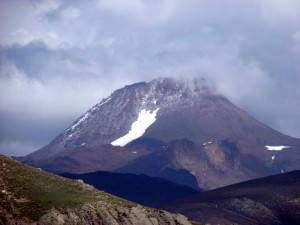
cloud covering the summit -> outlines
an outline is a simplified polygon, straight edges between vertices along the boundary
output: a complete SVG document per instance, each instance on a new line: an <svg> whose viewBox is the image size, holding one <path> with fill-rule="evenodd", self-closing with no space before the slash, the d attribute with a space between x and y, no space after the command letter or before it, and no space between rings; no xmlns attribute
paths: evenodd
<svg viewBox="0 0 300 225"><path fill-rule="evenodd" d="M70 125L75 119L116 89L131 83L150 80L159 77L204 77L214 85L217 90L257 119L271 127L289 135L300 138L300 63L300 2L296 0L255 0L251 1L235 0L156 0L150 1L138 0L1 0L0 6L0 152L9 155L24 155L48 143L51 139Z"/></svg>

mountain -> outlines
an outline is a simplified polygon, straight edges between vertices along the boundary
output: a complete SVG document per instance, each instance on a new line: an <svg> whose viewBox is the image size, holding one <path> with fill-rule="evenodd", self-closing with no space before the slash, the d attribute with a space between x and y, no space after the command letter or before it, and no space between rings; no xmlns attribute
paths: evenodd
<svg viewBox="0 0 300 225"><path fill-rule="evenodd" d="M70 224L122 224L126 225L155 224L189 225L191 224L184 216L171 214L165 211L141 206L98 190L80 180L72 180L48 173L38 169L30 167L1 155L0 156L0 224L7 224L11 225L24 224L37 224L44 225L49 224L53 225Z"/></svg>
<svg viewBox="0 0 300 225"><path fill-rule="evenodd" d="M168 179L175 182L197 188L212 189L250 179L293 170L300 169L300 140L280 133L259 122L236 106L223 96L217 93L201 79L191 80L163 78L147 82L143 82L126 86L116 91L89 110L46 146L33 153L17 160L53 172L85 173L99 171L110 171L139 174L143 173Z"/></svg>
<svg viewBox="0 0 300 225"><path fill-rule="evenodd" d="M108 145L96 146L81 146L70 149L66 151L62 151L52 156L46 157L37 161L27 160L27 157L25 157L26 160L22 159L23 162L31 165L35 167L40 167L44 170L52 172L58 174L65 172L81 174L82 173L87 173L93 171L97 171L106 170L111 171L115 170L121 166L124 166L138 158L145 155L150 153L143 149L133 149L116 146Z"/></svg>
<svg viewBox="0 0 300 225"><path fill-rule="evenodd" d="M246 178L251 179L256 177L259 175L266 175L272 171L260 158L240 152L244 149L235 142L231 140L214 141L204 144L198 144L187 139L173 141L143 157L141 157L129 164L118 169L117 171L132 173L144 173L156 177L163 177L172 181L181 183L193 187L199 186L205 189L213 189L217 187L224 186L237 182ZM181 181L179 178L179 172L180 168L183 174L184 170L186 174L183 175ZM173 171L169 168L177 169L175 175L171 176ZM195 177L196 179L191 179L191 177Z"/></svg>
<svg viewBox="0 0 300 225"><path fill-rule="evenodd" d="M169 202L178 199L197 194L199 191L186 186L180 185L161 178L156 178L145 175L126 174L120 173L115 173L100 171L91 173L83 174L74 174L64 173L59 175L67 178L83 180L86 183L91 185L100 190L102 190L114 195L143 205L150 206L157 206L165 202Z"/></svg>
<svg viewBox="0 0 300 225"><path fill-rule="evenodd" d="M199 222L207 224L230 224L253 225L261 224L270 225L293 225L300 224L300 171L295 171L240 183L193 196L179 201L166 204L164 208L177 213L181 213L190 218Z"/></svg>

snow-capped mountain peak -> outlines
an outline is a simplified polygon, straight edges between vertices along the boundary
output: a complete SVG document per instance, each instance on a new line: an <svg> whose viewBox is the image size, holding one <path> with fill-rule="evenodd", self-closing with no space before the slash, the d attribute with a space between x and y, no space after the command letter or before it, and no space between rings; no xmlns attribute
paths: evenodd
<svg viewBox="0 0 300 225"><path fill-rule="evenodd" d="M42 150L47 154L51 154L62 151L85 145L86 147L110 144L118 146L124 146L136 139L142 137L150 138L166 142L187 138L198 143L204 143L209 141L230 138L246 142L252 145L258 145L262 146L270 145L275 146L283 144L289 146L285 141L279 142L285 138L279 133L263 125L251 117L244 111L240 109L229 101L223 96L216 94L206 83L204 79L193 79L195 80L183 79L159 78L146 83L144 82L128 85L114 92L109 96L94 106L78 119L64 132L58 136L47 146Z"/></svg>
<svg viewBox="0 0 300 225"><path fill-rule="evenodd" d="M45 147L23 158L22 161L38 167L57 173L66 172L76 173L103 170L116 171L130 173L143 173L153 176L166 178L195 188L202 187L209 189L273 173L295 169L299 169L299 151L300 141L282 134L268 127L254 119L223 96L217 94L202 80L167 79L155 79L149 83L144 82L126 86L116 91L89 110L75 121L72 125Z"/></svg>

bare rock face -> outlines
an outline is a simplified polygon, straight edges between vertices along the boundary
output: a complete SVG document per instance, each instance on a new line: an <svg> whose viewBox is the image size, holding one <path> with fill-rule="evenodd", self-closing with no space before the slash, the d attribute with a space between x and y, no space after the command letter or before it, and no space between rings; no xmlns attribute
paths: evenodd
<svg viewBox="0 0 300 225"><path fill-rule="evenodd" d="M115 225L120 225L118 224L127 225L189 225L191 224L184 216L180 215L171 214L165 211L147 208L140 206L131 207L131 208L119 206L105 205L102 203L96 203L92 204L87 204L82 207L78 209L69 209L60 211L53 209L45 215L40 219L39 224L44 225L56 225L75 224L90 225L88 224L102 225L106 224Z"/></svg>
<svg viewBox="0 0 300 225"><path fill-rule="evenodd" d="M285 163L291 168L293 165L293 170L297 169L300 157L297 148L292 147L285 151L274 152L257 149L248 146L231 139L207 142L202 144L198 144L187 139L171 141L147 155L137 159L131 163L118 169L117 172L138 173L144 173L156 177L162 177L178 183L190 186L196 188L197 186L206 190L210 190L247 180L270 175L276 173L281 173L282 168L286 171ZM180 179L180 171L186 171L184 179ZM272 155L276 155L277 161L272 162ZM194 176L195 180L189 178Z"/></svg>
<svg viewBox="0 0 300 225"><path fill-rule="evenodd" d="M21 215L16 215L14 212L8 211L4 209L0 206L0 225L20 225L18 224L27 225L35 225L36 223L37 222L33 220Z"/></svg>

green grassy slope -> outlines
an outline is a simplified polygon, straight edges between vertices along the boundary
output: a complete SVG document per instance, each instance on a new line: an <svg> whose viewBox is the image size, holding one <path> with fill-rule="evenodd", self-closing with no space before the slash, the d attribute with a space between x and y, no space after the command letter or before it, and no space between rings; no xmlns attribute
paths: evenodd
<svg viewBox="0 0 300 225"><path fill-rule="evenodd" d="M10 212L14 216L25 216L33 220L37 220L51 208L73 208L89 202L104 201L108 203L126 206L134 206L135 204L130 202L113 196L101 191L99 191L88 185L81 182L63 178L23 164L2 155L0 155L0 210Z"/></svg>

